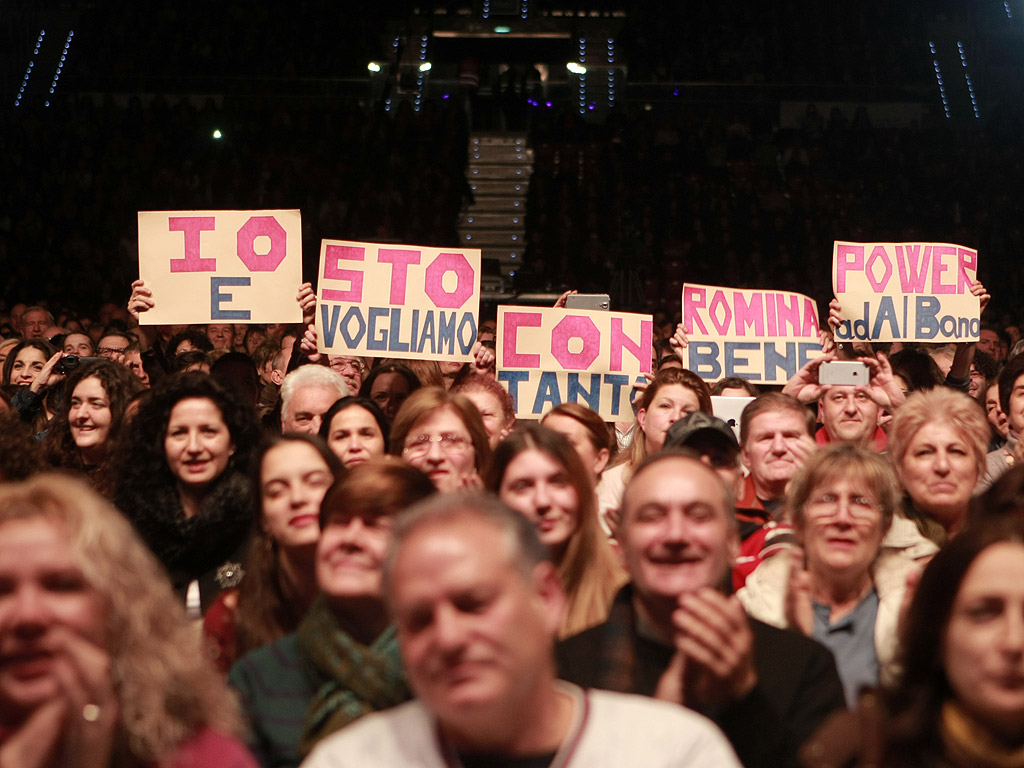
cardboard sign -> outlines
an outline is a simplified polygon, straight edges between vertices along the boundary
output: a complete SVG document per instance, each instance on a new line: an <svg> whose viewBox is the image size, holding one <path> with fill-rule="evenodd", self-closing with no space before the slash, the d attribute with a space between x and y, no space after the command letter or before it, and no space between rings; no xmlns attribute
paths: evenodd
<svg viewBox="0 0 1024 768"><path fill-rule="evenodd" d="M459 249L323 240L321 246L316 323L319 351L328 353L445 361L467 362L477 334L477 316L479 311L481 258L479 249Z"/></svg>
<svg viewBox="0 0 1024 768"><path fill-rule="evenodd" d="M653 320L651 315L589 310L498 306L497 376L511 394L517 418L539 418L554 406L568 402L576 402L589 407L609 421L632 419L631 394L635 384L651 371Z"/></svg>
<svg viewBox="0 0 1024 768"><path fill-rule="evenodd" d="M154 308L141 314L140 323L144 325L209 323L213 321L250 323L301 322L302 312L295 298L301 283L301 223L299 210L259 210L255 211L143 211L138 213L139 239L139 275L153 292Z"/></svg>
<svg viewBox="0 0 1024 768"><path fill-rule="evenodd" d="M688 329L689 346L683 351L684 366L707 381L736 377L763 384L784 384L795 372L810 360L821 356L817 307L813 300L797 292L737 289L684 283L682 294L682 312L684 327Z"/></svg>
<svg viewBox="0 0 1024 768"><path fill-rule="evenodd" d="M841 305L842 322L834 334L837 340L860 340L889 341L902 340L940 342L978 341L980 332L980 300L969 291L977 279L978 252L960 245L941 243L858 243L835 241L832 269L834 293Z"/></svg>

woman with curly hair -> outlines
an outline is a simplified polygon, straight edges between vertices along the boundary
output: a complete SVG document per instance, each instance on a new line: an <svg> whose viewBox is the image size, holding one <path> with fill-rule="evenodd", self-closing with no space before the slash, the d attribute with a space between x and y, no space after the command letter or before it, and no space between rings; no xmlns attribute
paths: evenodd
<svg viewBox="0 0 1024 768"><path fill-rule="evenodd" d="M25 767L106 766L141 768L154 765L169 766L250 768L255 762L236 739L241 725L234 700L197 650L195 636L158 563L136 537L130 526L109 504L80 480L46 473L26 481L0 486L0 647L0 765Z"/></svg>
<svg viewBox="0 0 1024 768"><path fill-rule="evenodd" d="M99 490L104 490L106 468L125 422L124 414L130 400L142 387L141 382L126 367L105 359L88 363L75 369L66 381L61 411L51 424L44 442L44 448L51 466L80 472L88 476Z"/></svg>
<svg viewBox="0 0 1024 768"><path fill-rule="evenodd" d="M193 372L176 375L160 383L133 419L120 454L114 500L167 569L175 588L185 597L190 617L199 618L221 590L238 586L243 576L242 555L253 517L254 504L250 475L253 453L260 439L254 412L206 373Z"/></svg>

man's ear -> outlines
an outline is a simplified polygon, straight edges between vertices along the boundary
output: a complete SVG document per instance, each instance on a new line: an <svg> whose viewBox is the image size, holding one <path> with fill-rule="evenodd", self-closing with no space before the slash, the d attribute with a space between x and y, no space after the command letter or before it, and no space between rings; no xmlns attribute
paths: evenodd
<svg viewBox="0 0 1024 768"><path fill-rule="evenodd" d="M270 377L271 380L275 385L280 386L282 385L285 372L275 368L271 370Z"/></svg>

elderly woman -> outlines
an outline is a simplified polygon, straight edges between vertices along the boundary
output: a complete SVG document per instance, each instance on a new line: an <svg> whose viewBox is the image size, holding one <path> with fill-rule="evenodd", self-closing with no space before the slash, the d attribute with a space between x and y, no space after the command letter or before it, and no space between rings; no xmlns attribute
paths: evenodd
<svg viewBox="0 0 1024 768"><path fill-rule="evenodd" d="M972 494L984 473L989 434L989 426L985 413L977 402L965 394L942 386L929 390L912 393L895 413L889 435L889 456L908 498L906 513L923 535L941 545L960 530L965 523Z"/></svg>
<svg viewBox="0 0 1024 768"><path fill-rule="evenodd" d="M849 705L854 704L862 686L876 686L883 675L889 673L897 648L897 622L909 572L917 565L904 551L884 549L882 545L900 503L900 488L891 467L879 454L849 445L838 445L812 454L790 485L786 510L802 548L791 557L781 554L768 559L750 575L738 595L751 615L779 627L789 626L815 638L833 652Z"/></svg>
<svg viewBox="0 0 1024 768"><path fill-rule="evenodd" d="M392 518L410 505L435 493L433 485L423 473L392 457L380 457L348 470L324 495L319 518L321 533L316 552L316 579L321 593L295 632L243 656L230 672L229 681L239 690L251 727L250 745L263 766L298 766L306 752L320 739L369 712L393 706L409 699L395 635L383 602L381 578L383 560L388 545Z"/></svg>
<svg viewBox="0 0 1024 768"><path fill-rule="evenodd" d="M41 475L28 481L0 486L0 702L0 765L22 768L65 768L69 766L174 766L247 768L256 764L233 735L242 731L235 702L198 650L195 634L159 565L119 513L85 484L67 476Z"/></svg>
<svg viewBox="0 0 1024 768"><path fill-rule="evenodd" d="M400 456L410 464L428 475L439 491L448 492L468 487L478 487L483 469L488 463L491 454L486 430L479 412L474 404L464 395L451 393L439 387L427 387L415 391L400 408L392 424L390 453Z"/></svg>
<svg viewBox="0 0 1024 768"><path fill-rule="evenodd" d="M864 698L857 714L845 714L828 723L803 749L804 764L817 768L827 766L951 766L955 768L993 768L1024 764L1024 602L1024 511L1018 506L1013 515L973 522L939 552L925 570L907 613L903 635L902 673L896 685Z"/></svg>
<svg viewBox="0 0 1024 768"><path fill-rule="evenodd" d="M670 368L658 373L643 394L636 416L637 430L629 448L620 453L613 465L605 471L597 490L600 513L603 521L617 515L624 489L634 470L647 457L659 452L664 446L669 427L682 418L696 411L712 414L711 396L707 384L691 371L684 369Z"/></svg>
<svg viewBox="0 0 1024 768"><path fill-rule="evenodd" d="M167 569L173 583L185 599L191 616L198 619L222 590L238 586L244 574L241 566L255 506L250 476L252 455L259 441L253 407L245 405L207 374L193 372L174 375L157 386L133 419L120 455L118 480L114 496L115 503L130 520Z"/></svg>
<svg viewBox="0 0 1024 768"><path fill-rule="evenodd" d="M493 452L498 445L514 428L516 421L512 399L507 390L491 376L473 374L450 386L449 392L465 395L476 407L482 418L488 437L490 447Z"/></svg>
<svg viewBox="0 0 1024 768"><path fill-rule="evenodd" d="M614 596L627 578L599 524L590 474L567 438L537 423L526 423L498 445L487 472L485 485L511 507L524 515L536 526L540 539L550 550L566 591L567 603L560 636L570 636L606 620Z"/></svg>

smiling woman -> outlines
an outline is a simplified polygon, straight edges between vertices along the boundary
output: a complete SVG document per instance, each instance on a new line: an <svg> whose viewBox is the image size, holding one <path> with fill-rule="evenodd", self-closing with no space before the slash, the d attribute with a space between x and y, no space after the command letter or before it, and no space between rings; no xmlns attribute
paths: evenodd
<svg viewBox="0 0 1024 768"><path fill-rule="evenodd" d="M119 452L115 503L127 515L167 569L176 588L184 595L191 615L197 618L207 609L220 590L237 586L243 577L242 554L251 523L254 505L249 472L253 452L258 441L258 429L252 408L242 403L207 374L196 372L172 376L153 389L151 398L140 408L127 433L123 451Z"/></svg>
<svg viewBox="0 0 1024 768"><path fill-rule="evenodd" d="M123 366L107 360L102 360L80 366L69 376L65 385L61 413L51 424L44 442L49 461L55 467L81 472L87 475L101 492L109 491L112 480L110 470L112 451L122 433L125 423L125 411L133 395L142 389L141 382Z"/></svg>

